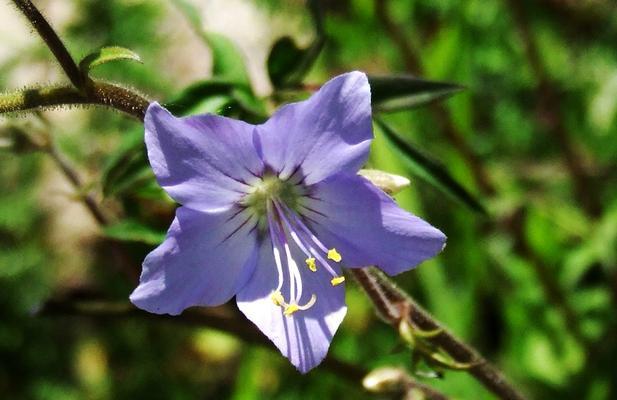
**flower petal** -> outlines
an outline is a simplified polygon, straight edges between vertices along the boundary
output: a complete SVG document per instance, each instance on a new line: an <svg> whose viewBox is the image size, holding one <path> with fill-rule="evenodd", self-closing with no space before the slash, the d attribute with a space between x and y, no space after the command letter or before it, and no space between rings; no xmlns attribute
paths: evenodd
<svg viewBox="0 0 617 400"><path fill-rule="evenodd" d="M271 340L280 351L300 372L305 373L319 364L326 355L331 341L346 313L344 285L333 287L330 283L331 276L322 268L318 268L316 272L312 272L305 266L300 266L303 288L303 293L300 304L306 304L313 293L317 296L315 304L307 310L301 310L284 317L282 308L275 305L270 296L276 288L278 281L278 275L272 253L270 241L265 239L260 251L260 260L253 275L247 284L236 297L239 309ZM288 274L286 275L282 291L285 300L289 300ZM296 260L304 260L300 253L296 251L294 255Z"/></svg>
<svg viewBox="0 0 617 400"><path fill-rule="evenodd" d="M363 177L339 175L314 186L312 193L313 198L305 201L306 207L301 209L309 225L326 246L335 247L342 256L342 263L347 267L361 267L375 265L390 275L394 275L410 269L425 260L434 256L444 248L446 238L443 233L426 222L402 209L387 195Z"/></svg>
<svg viewBox="0 0 617 400"><path fill-rule="evenodd" d="M364 163L368 155L370 141L373 137L371 120L370 87L366 75L357 71L341 75L329 81L316 93L306 101L289 104L281 108L264 124L258 127L259 137L264 161L278 172L283 179L298 171L305 179L306 184L316 183L336 173L343 172L355 173Z"/></svg>
<svg viewBox="0 0 617 400"><path fill-rule="evenodd" d="M242 287L253 272L258 256L257 236L254 228L256 220L245 212L231 211L219 213L201 213L185 207L180 207L163 243L149 254L144 261L139 285L130 296L131 302L140 308L153 313L177 315L190 306L201 305L215 306L226 302Z"/></svg>
<svg viewBox="0 0 617 400"><path fill-rule="evenodd" d="M176 201L188 207L202 211L215 211L227 208L248 190L247 184L256 179L263 169L263 164L254 145L255 126L243 122L210 114L181 118L176 118L157 103L152 103L148 108L145 118L145 139L149 160L159 183Z"/></svg>

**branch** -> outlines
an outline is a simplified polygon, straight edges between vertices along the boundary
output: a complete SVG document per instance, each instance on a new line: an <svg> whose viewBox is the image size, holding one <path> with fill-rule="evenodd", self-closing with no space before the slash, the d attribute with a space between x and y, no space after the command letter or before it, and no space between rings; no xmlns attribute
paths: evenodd
<svg viewBox="0 0 617 400"><path fill-rule="evenodd" d="M246 322L237 310L226 305L217 307L188 309L179 316L159 315L148 313L137 309L129 303L123 302L113 302L86 300L76 301L58 300L46 302L36 314L40 316L75 316L91 318L100 322L115 321L119 319L140 319L158 322L165 321L193 326L206 327L229 333L250 344L262 346L272 349L270 342L252 325ZM336 358L330 354L323 363L324 368L345 379L355 384L359 383L368 371L361 367Z"/></svg>
<svg viewBox="0 0 617 400"><path fill-rule="evenodd" d="M85 205L99 225L103 226L107 225L109 221L91 193L81 193L84 186L79 175L76 170L62 154L60 153L55 145L51 143L48 148L47 152L62 171L65 176L79 193L82 198Z"/></svg>
<svg viewBox="0 0 617 400"><path fill-rule="evenodd" d="M39 11L30 0L12 0L17 8L24 14L52 52L67 76L76 88L82 88L85 82L79 68L57 34Z"/></svg>
<svg viewBox="0 0 617 400"><path fill-rule="evenodd" d="M372 301L379 315L397 330L402 319L408 319L423 331L432 331L439 330L439 334L430 339L432 343L446 351L456 362L464 364L471 364L468 370L473 376L489 390L495 394L501 399L508 400L524 400L525 398L519 391L508 383L502 372L484 358L474 349L457 338L445 328L420 306L406 293L382 273L374 268L350 269L353 275Z"/></svg>
<svg viewBox="0 0 617 400"><path fill-rule="evenodd" d="M98 105L118 110L139 120L143 121L149 101L141 95L133 91L109 82L94 80L90 80L83 92L70 86L51 86L0 94L0 114L45 108L51 108L64 105Z"/></svg>

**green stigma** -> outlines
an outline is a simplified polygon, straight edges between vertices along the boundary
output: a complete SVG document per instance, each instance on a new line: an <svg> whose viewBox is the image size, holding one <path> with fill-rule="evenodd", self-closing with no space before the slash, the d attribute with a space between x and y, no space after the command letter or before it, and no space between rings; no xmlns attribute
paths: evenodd
<svg viewBox="0 0 617 400"><path fill-rule="evenodd" d="M281 179L273 175L263 177L261 181L253 185L251 192L246 195L242 200L242 204L252 211L261 219L266 215L268 203L272 200L277 200L283 203L292 210L296 210L300 194L296 185Z"/></svg>

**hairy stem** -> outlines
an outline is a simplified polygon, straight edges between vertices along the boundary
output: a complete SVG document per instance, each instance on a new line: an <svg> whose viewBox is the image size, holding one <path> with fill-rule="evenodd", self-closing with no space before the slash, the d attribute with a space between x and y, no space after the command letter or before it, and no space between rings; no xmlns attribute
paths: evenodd
<svg viewBox="0 0 617 400"><path fill-rule="evenodd" d="M427 331L441 330L439 334L430 339L432 343L446 351L456 362L473 365L467 371L472 375L489 390L501 399L508 400L522 400L526 398L507 381L502 372L484 358L474 349L457 338L445 328L407 294L382 273L374 268L350 269L353 275L372 301L380 316L397 330L399 322L403 319L408 319L421 329Z"/></svg>
<svg viewBox="0 0 617 400"><path fill-rule="evenodd" d="M68 105L97 105L119 110L139 120L143 121L149 102L145 97L126 88L108 82L97 80L90 80L87 84L85 90L81 91L70 86L53 86L29 89L21 91L0 94L0 114L9 113Z"/></svg>
<svg viewBox="0 0 617 400"><path fill-rule="evenodd" d="M82 88L85 82L79 69L66 47L48 22L30 0L12 0L17 8L24 14L52 52L72 84L77 88Z"/></svg>

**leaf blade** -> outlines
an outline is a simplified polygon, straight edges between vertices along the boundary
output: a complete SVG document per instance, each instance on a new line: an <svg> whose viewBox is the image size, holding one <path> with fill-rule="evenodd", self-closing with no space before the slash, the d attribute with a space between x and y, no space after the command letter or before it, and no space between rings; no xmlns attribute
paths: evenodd
<svg viewBox="0 0 617 400"><path fill-rule="evenodd" d="M97 51L89 54L80 61L79 66L81 71L85 74L93 68L100 65L110 62L124 60L142 63L140 56L135 52L126 48L118 46L110 46L108 47L103 47Z"/></svg>
<svg viewBox="0 0 617 400"><path fill-rule="evenodd" d="M387 141L403 156L407 163L417 175L440 190L447 195L465 205L472 210L486 216L488 213L484 205L461 184L455 180L442 164L402 139L398 133L380 118L374 118L375 123L380 129Z"/></svg>
<svg viewBox="0 0 617 400"><path fill-rule="evenodd" d="M408 75L394 75L390 76L369 76L373 109L377 112L390 112L419 107L447 98L465 89L465 87L454 83L425 80Z"/></svg>

